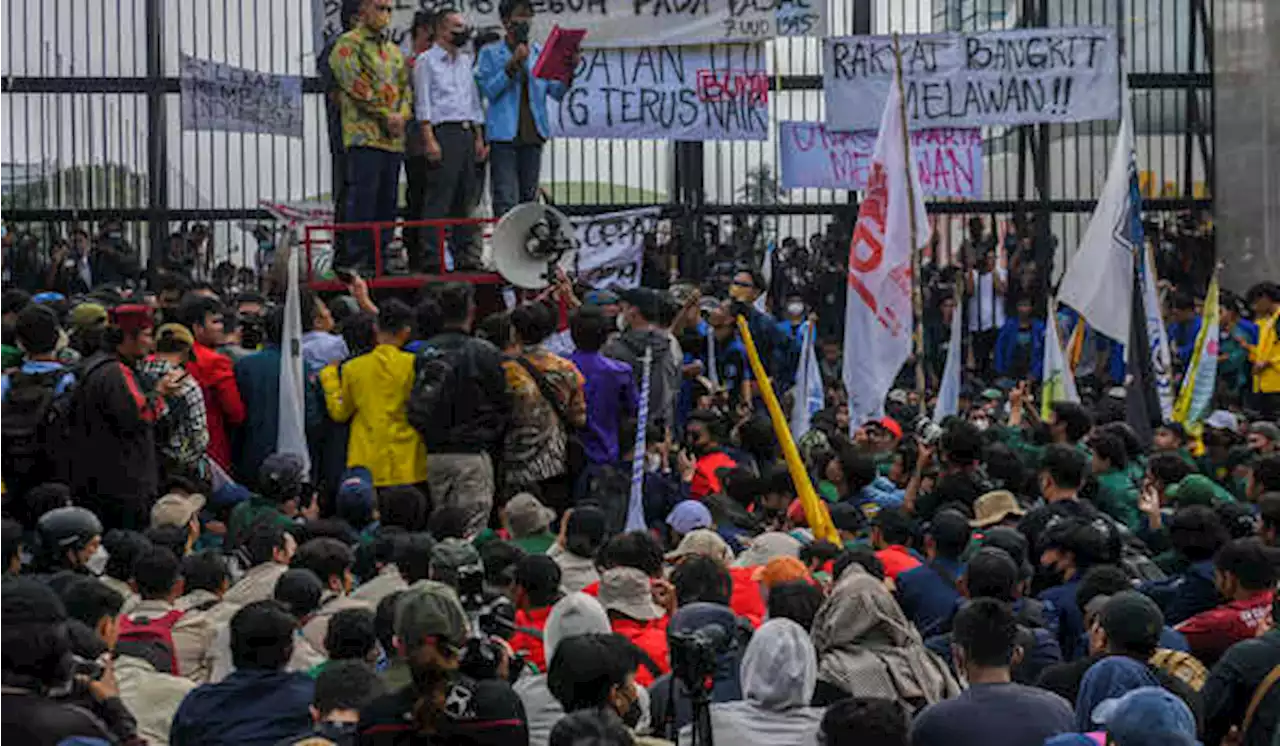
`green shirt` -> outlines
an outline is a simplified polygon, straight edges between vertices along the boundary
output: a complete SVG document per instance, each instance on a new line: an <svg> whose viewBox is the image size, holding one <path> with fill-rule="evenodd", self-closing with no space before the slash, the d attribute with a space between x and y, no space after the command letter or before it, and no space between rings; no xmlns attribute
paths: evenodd
<svg viewBox="0 0 1280 746"><path fill-rule="evenodd" d="M545 554L556 541L556 537L547 531L542 533L516 539L512 539L511 543L519 547L529 554Z"/></svg>

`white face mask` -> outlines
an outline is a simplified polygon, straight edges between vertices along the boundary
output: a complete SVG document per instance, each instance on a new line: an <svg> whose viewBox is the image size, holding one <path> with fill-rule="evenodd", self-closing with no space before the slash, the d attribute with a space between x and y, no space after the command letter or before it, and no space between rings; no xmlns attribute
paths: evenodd
<svg viewBox="0 0 1280 746"><path fill-rule="evenodd" d="M662 463L661 455L657 453L647 453L645 460L645 467L647 472L656 472L660 470Z"/></svg>
<svg viewBox="0 0 1280 746"><path fill-rule="evenodd" d="M805 308L803 303L793 302L787 304L786 311L789 315L798 317L803 314Z"/></svg>
<svg viewBox="0 0 1280 746"><path fill-rule="evenodd" d="M627 331L628 327L627 321L624 313L619 313L615 318L616 327L619 332L623 332Z"/></svg>
<svg viewBox="0 0 1280 746"><path fill-rule="evenodd" d="M85 564L85 568L95 576L100 576L104 574L106 562L109 560L109 554L103 546L99 545L94 553Z"/></svg>

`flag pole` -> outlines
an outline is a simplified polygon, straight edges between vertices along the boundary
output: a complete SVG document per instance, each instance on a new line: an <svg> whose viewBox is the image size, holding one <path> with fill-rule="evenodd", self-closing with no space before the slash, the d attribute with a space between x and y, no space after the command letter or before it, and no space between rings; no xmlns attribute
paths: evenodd
<svg viewBox="0 0 1280 746"><path fill-rule="evenodd" d="M912 160L903 82L903 69L899 34L895 31L893 38L895 65L895 82L899 96L899 113L901 124L903 154L909 216L909 235L911 243L911 272L913 319L913 345L915 361L915 373L920 415L926 414L926 394L922 319L923 315L923 301L921 287L921 264L920 249L914 212L915 198L912 174Z"/></svg>

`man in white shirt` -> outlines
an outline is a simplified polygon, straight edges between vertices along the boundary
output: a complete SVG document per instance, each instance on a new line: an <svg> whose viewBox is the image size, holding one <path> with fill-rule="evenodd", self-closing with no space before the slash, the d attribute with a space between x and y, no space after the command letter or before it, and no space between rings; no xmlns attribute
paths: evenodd
<svg viewBox="0 0 1280 746"><path fill-rule="evenodd" d="M414 66L415 115L421 126L430 172L428 191L422 219L470 218L470 205L476 189L476 163L484 161L489 154L481 128L484 116L473 74L473 55L463 49L470 41L471 31L461 13L446 10L437 20L435 42L416 59ZM456 226L450 230L456 269L479 269L479 248L474 239L475 226ZM426 245L418 256L410 257L411 270L436 273L440 271L440 239L435 228L428 228L425 233Z"/></svg>
<svg viewBox="0 0 1280 746"><path fill-rule="evenodd" d="M993 355L998 334L1005 321L1005 297L1007 281L1007 271L997 265L997 253L994 247L990 247L977 257L978 264L976 268L967 270L965 293L967 297L967 329L970 334L974 364L979 376L989 380L993 369Z"/></svg>

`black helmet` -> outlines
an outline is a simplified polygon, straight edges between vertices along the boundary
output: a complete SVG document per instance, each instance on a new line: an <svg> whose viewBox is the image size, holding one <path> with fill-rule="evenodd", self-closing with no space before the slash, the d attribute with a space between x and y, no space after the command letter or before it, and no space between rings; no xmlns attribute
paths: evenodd
<svg viewBox="0 0 1280 746"><path fill-rule="evenodd" d="M102 524L94 513L82 507L62 507L44 513L37 522L37 532L43 549L49 553L61 553L69 549L83 549L94 537L102 534Z"/></svg>

